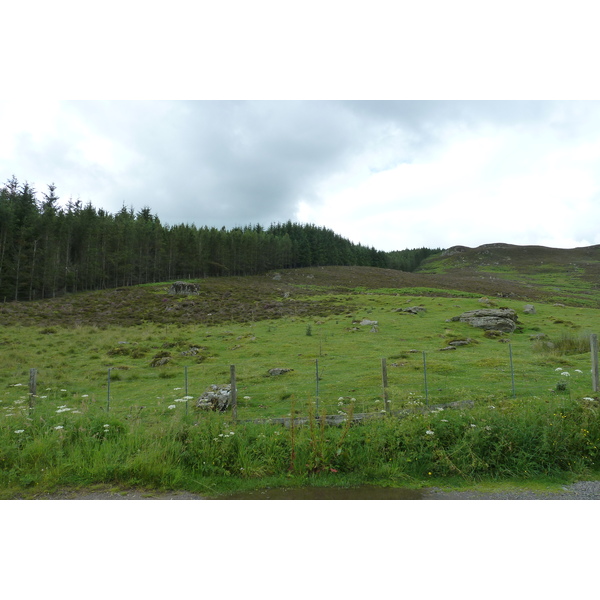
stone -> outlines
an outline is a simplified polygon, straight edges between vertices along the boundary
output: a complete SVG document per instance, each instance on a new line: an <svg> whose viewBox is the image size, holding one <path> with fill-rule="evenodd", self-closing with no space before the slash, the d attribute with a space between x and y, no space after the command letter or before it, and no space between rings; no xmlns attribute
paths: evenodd
<svg viewBox="0 0 600 600"><path fill-rule="evenodd" d="M457 346L462 346L470 344L473 340L470 338L468 338L464 340L455 340L448 343L448 346L459 347Z"/></svg>
<svg viewBox="0 0 600 600"><path fill-rule="evenodd" d="M168 352L161 352L154 356L150 364L151 367L159 367L164 365L171 361L172 357Z"/></svg>
<svg viewBox="0 0 600 600"><path fill-rule="evenodd" d="M530 304L528 304L524 306L523 311L526 314L536 314L536 311L534 306Z"/></svg>
<svg viewBox="0 0 600 600"><path fill-rule="evenodd" d="M451 321L457 321L469 323L473 327L481 328L485 330L492 330L501 331L507 333L511 333L516 329L518 320L517 314L514 310L506 308L501 308L497 309L481 309L464 312L459 316L451 318Z"/></svg>
<svg viewBox="0 0 600 600"><path fill-rule="evenodd" d="M368 320L370 319L363 319L360 323L360 325L366 326L367 325L373 326L378 325L378 321Z"/></svg>
<svg viewBox="0 0 600 600"><path fill-rule="evenodd" d="M209 410L223 412L229 407L231 395L231 384L217 385L212 384L199 398L196 403L196 408L203 410Z"/></svg>
<svg viewBox="0 0 600 600"><path fill-rule="evenodd" d="M396 309L395 313L396 312L401 312L411 314L417 314L426 312L425 308L421 306L412 306L414 307Z"/></svg>
<svg viewBox="0 0 600 600"><path fill-rule="evenodd" d="M268 372L270 376L276 376L281 375L285 373L293 371L293 369L281 368L273 368L268 371Z"/></svg>
<svg viewBox="0 0 600 600"><path fill-rule="evenodd" d="M548 336L546 334L542 333L536 333L538 334L534 334L530 335L530 340L535 341L546 339Z"/></svg>

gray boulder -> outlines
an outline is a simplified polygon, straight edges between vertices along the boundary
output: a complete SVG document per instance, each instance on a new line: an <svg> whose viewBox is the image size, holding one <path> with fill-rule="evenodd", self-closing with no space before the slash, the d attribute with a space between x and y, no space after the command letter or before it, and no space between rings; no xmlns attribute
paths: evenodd
<svg viewBox="0 0 600 600"><path fill-rule="evenodd" d="M485 330L493 330L511 333L517 328L518 318L516 312L511 309L504 308L502 309L480 309L466 312L457 317L453 317L450 321L457 321L469 323L471 326L481 328Z"/></svg>
<svg viewBox="0 0 600 600"><path fill-rule="evenodd" d="M526 314L535 314L536 312L534 305L528 304L524 306L523 311Z"/></svg>

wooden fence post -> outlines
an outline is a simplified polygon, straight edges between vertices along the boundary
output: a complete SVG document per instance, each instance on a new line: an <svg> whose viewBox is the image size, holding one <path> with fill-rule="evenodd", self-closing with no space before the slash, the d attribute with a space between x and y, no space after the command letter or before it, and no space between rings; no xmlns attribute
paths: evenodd
<svg viewBox="0 0 600 600"><path fill-rule="evenodd" d="M428 391L427 372L426 353L424 350L422 353L423 361L424 383L425 392L426 404L427 405L429 404L428 395Z"/></svg>
<svg viewBox="0 0 600 600"><path fill-rule="evenodd" d="M592 368L592 388L595 393L600 389L599 378L598 348L598 338L597 334L591 334L590 339L591 352Z"/></svg>
<svg viewBox="0 0 600 600"><path fill-rule="evenodd" d="M512 346L509 342L509 359L511 374L512 392L513 398L517 398L516 397L515 378L514 373L513 357L512 350Z"/></svg>
<svg viewBox="0 0 600 600"><path fill-rule="evenodd" d="M383 391L384 407L387 415L389 413L390 408L389 404L388 385L387 369L386 358L381 358L382 372L382 379Z"/></svg>
<svg viewBox="0 0 600 600"><path fill-rule="evenodd" d="M33 398L37 396L37 369L33 368L30 368L29 383L29 407L32 408L33 406Z"/></svg>
<svg viewBox="0 0 600 600"><path fill-rule="evenodd" d="M185 414L187 417L188 413L188 368L186 365L184 368L184 378L185 400L186 400L185 407Z"/></svg>
<svg viewBox="0 0 600 600"><path fill-rule="evenodd" d="M236 380L236 376L235 365L231 365L230 370L231 396L230 396L232 411L232 416L234 421L237 420L237 399Z"/></svg>
<svg viewBox="0 0 600 600"><path fill-rule="evenodd" d="M319 376L318 359L316 359L315 361L315 365L316 387L316 413L318 419L319 413Z"/></svg>
<svg viewBox="0 0 600 600"><path fill-rule="evenodd" d="M110 397L111 377L111 368L108 368L107 381L107 406L106 410L108 414L110 407Z"/></svg>

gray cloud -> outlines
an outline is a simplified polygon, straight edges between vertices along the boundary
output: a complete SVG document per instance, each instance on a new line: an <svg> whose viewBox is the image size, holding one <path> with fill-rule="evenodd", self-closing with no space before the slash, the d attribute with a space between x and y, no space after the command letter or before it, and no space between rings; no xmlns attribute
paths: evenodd
<svg viewBox="0 0 600 600"><path fill-rule="evenodd" d="M34 183L39 192L54 181L62 198L77 197L115 213L124 204L138 210L147 205L167 224L188 223L219 227L294 220L302 203L317 211L327 202L327 190L345 188L374 174L404 165L429 164L459 140L511 133L524 141L518 147L504 146L497 153L500 162L486 164L478 174L478 183L525 172L550 147L575 147L580 143L594 143L600 128L600 113L596 102L406 101L340 101L292 102L188 101L62 102L57 111L29 127L31 113L4 115L4 123L15 123L11 152L0 153L0 170L5 180L12 175ZM421 208L432 209L441 202L438 195L420 199ZM469 165L464 165L464 177L470 177ZM364 198L366 210L374 198ZM324 224L336 230L335 221ZM0 123L4 108L0 102Z"/></svg>

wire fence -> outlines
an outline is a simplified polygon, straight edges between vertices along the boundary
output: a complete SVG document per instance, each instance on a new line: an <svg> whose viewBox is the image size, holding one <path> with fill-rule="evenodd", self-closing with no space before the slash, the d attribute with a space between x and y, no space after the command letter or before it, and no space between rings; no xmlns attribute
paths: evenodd
<svg viewBox="0 0 600 600"><path fill-rule="evenodd" d="M164 379L155 379L152 384L153 397L142 403L130 393L141 375L128 373L129 380L124 380L118 370L108 367L105 381L95 386L105 391L91 397L87 394L74 394L65 389L54 390L50 399L47 393L38 394L38 370L30 369L27 403L29 410L44 406L54 399L72 403L58 406L56 410L74 409L77 404L119 416L140 414L143 409L156 415L181 414L196 414L198 397L213 386L228 390L227 408L233 419L252 419L307 416L311 411L315 414L344 415L362 413L387 413L413 405L434 405L467 400L492 403L505 398L536 398L550 393L570 397L586 397L598 391L598 337L592 333L590 337L590 353L567 361L579 367L554 367L549 359L541 357L535 361L514 351L511 344L504 345L493 355L478 356L474 353L457 361L442 357L438 352L412 351L389 358L382 358L380 363L366 364L362 372L348 372L348 364L340 357L324 357L304 362L293 369L275 369L272 374L258 373L242 361L229 367L228 372L221 368L221 381L209 380L201 365L183 368L179 373Z"/></svg>

